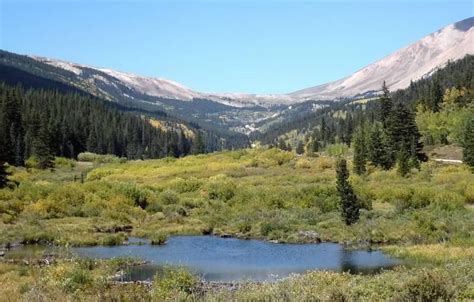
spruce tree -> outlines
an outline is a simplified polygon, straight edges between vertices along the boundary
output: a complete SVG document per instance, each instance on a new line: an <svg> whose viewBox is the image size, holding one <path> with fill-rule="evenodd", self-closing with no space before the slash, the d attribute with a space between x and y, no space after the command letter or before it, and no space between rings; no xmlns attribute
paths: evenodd
<svg viewBox="0 0 474 302"><path fill-rule="evenodd" d="M382 128L381 124L376 122L372 126L369 133L368 137L367 148L367 156L369 161L376 166L382 167L384 170L388 170L392 167L393 163L389 141L384 129Z"/></svg>
<svg viewBox="0 0 474 302"><path fill-rule="evenodd" d="M195 154L201 154L205 153L205 146L203 138L201 132L198 130L195 137Z"/></svg>
<svg viewBox="0 0 474 302"><path fill-rule="evenodd" d="M387 134L389 135L390 145L395 155L401 151L408 152L409 157L413 156L422 162L427 160L426 154L422 153L423 145L420 140L421 136L418 130L413 112L405 105L401 102L397 102L394 107L387 122Z"/></svg>
<svg viewBox="0 0 474 302"><path fill-rule="evenodd" d="M390 97L390 93L387 86L386 87L386 83L384 80L382 87L382 91L383 93L379 100L380 106L379 119L381 122L384 128L387 128L387 123L393 107L392 101Z"/></svg>
<svg viewBox="0 0 474 302"><path fill-rule="evenodd" d="M430 106L431 111L435 112L439 111L443 102L443 92L440 84L438 79L435 79L431 87L431 94L429 108Z"/></svg>
<svg viewBox="0 0 474 302"><path fill-rule="evenodd" d="M398 173L403 177L405 177L408 173L410 169L410 156L407 150L405 149L403 149L399 151L397 155Z"/></svg>
<svg viewBox="0 0 474 302"><path fill-rule="evenodd" d="M366 140L364 128L363 126L359 127L354 135L353 140L353 163L354 167L353 168L355 174L361 175L365 173L366 171L367 149L366 148Z"/></svg>
<svg viewBox="0 0 474 302"><path fill-rule="evenodd" d="M358 221L359 215L360 206L352 187L348 181L349 173L347 168L347 164L345 159L340 159L337 164L336 170L337 174L337 190L340 198L339 207L340 212L343 219L346 225L350 225Z"/></svg>
<svg viewBox="0 0 474 302"><path fill-rule="evenodd" d="M463 161L469 166L470 166L472 171L474 172L474 118L471 117L467 122L465 128L464 132L463 145Z"/></svg>
<svg viewBox="0 0 474 302"><path fill-rule="evenodd" d="M304 154L304 145L302 141L298 141L298 143L295 151L297 152L295 153L302 155L300 154Z"/></svg>
<svg viewBox="0 0 474 302"><path fill-rule="evenodd" d="M284 140L282 139L284 138L280 138L278 142L278 148L282 150L286 150L285 151L287 150L287 146Z"/></svg>
<svg viewBox="0 0 474 302"><path fill-rule="evenodd" d="M4 162L0 160L0 188L3 188L7 186L9 182L8 177L11 174L7 171L7 167L5 163L6 162Z"/></svg>
<svg viewBox="0 0 474 302"><path fill-rule="evenodd" d="M40 169L54 168L54 162L53 164L54 157L52 153L50 139L51 137L48 126L46 122L46 118L43 116L41 119L41 125L37 135L35 138L34 147L33 145L34 150L34 154L38 161L37 167Z"/></svg>

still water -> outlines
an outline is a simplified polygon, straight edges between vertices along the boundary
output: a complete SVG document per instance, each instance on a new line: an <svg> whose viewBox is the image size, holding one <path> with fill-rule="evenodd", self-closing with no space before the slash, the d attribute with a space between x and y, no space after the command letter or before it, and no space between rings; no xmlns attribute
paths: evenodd
<svg viewBox="0 0 474 302"><path fill-rule="evenodd" d="M278 244L255 240L244 240L232 238L222 238L210 236L178 236L169 238L165 245L158 246L132 239L134 244L108 247L104 246L85 247L73 248L72 251L80 256L96 258L133 257L147 261L147 264L131 268L122 280L144 280L151 279L156 272L165 265L184 266L208 281L271 281L288 276L293 273L301 273L312 270L348 271L352 273L374 273L382 269L387 269L401 263L399 260L391 258L379 251L347 250L342 245L331 243L309 244Z"/></svg>

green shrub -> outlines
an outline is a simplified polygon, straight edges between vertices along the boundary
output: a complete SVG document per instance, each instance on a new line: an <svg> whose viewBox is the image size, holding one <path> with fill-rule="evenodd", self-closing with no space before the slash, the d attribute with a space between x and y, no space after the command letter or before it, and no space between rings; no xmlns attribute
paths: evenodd
<svg viewBox="0 0 474 302"><path fill-rule="evenodd" d="M207 185L207 191L210 199L216 199L224 201L224 202L230 200L235 194L236 187L235 183L231 179L224 175L216 175L218 176L211 177Z"/></svg>
<svg viewBox="0 0 474 302"><path fill-rule="evenodd" d="M192 177L185 179L179 177L174 179L170 182L169 187L175 191L181 193L190 192L194 192L200 189L201 185L202 185L202 181L194 177Z"/></svg>
<svg viewBox="0 0 474 302"><path fill-rule="evenodd" d="M73 169L76 165L76 164L74 160L62 157L56 157L54 160L54 166L60 168L58 167L69 168Z"/></svg>
<svg viewBox="0 0 474 302"><path fill-rule="evenodd" d="M151 244L154 245L161 245L165 244L168 238L167 234L160 232L156 233L155 233L150 236Z"/></svg>
<svg viewBox="0 0 474 302"><path fill-rule="evenodd" d="M90 272L79 267L75 267L72 271L68 272L62 276L61 275L60 284L64 291L68 293L72 293L78 290L83 289L92 283L93 279Z"/></svg>
<svg viewBox="0 0 474 302"><path fill-rule="evenodd" d="M341 157L347 155L349 148L346 144L332 144L327 146L326 146L325 150L328 155L332 157Z"/></svg>
<svg viewBox="0 0 474 302"><path fill-rule="evenodd" d="M78 155L78 161L90 162L99 163L122 163L126 161L126 159L124 158L120 158L114 155L110 154L99 154L88 152L83 152Z"/></svg>
<svg viewBox="0 0 474 302"><path fill-rule="evenodd" d="M104 237L101 241L102 246L103 245L110 246L115 246L122 245L126 238L125 234L121 233L117 234L109 234Z"/></svg>
<svg viewBox="0 0 474 302"><path fill-rule="evenodd" d="M148 203L149 195L151 194L150 191L145 189L141 188L134 184L122 183L118 183L117 186L119 192L120 192L132 200L135 205L140 207L143 209L147 207Z"/></svg>
<svg viewBox="0 0 474 302"><path fill-rule="evenodd" d="M273 221L266 221L261 223L260 228L260 234L265 237L269 236L273 233L277 233L282 232L282 233L286 233L291 229L284 223L280 223L282 222L271 220Z"/></svg>
<svg viewBox="0 0 474 302"><path fill-rule="evenodd" d="M25 162L25 167L29 170L33 168L36 168L38 165L38 159L34 156L32 156L28 158Z"/></svg>
<svg viewBox="0 0 474 302"><path fill-rule="evenodd" d="M449 289L447 282L441 275L427 270L423 270L423 271L415 276L405 284L403 290L402 297L408 301L450 301L452 298L452 294Z"/></svg>
<svg viewBox="0 0 474 302"><path fill-rule="evenodd" d="M179 203L179 197L176 193L175 191L168 189L166 190L160 194L160 200L163 204L168 205L175 204Z"/></svg>
<svg viewBox="0 0 474 302"><path fill-rule="evenodd" d="M459 209L462 209L464 205L464 200L463 196L457 193L453 192L451 192L444 191L436 194L433 198L433 206L439 209L445 210L447 211Z"/></svg>
<svg viewBox="0 0 474 302"><path fill-rule="evenodd" d="M191 295L197 284L197 278L184 268L175 268L165 267L163 273L155 275L153 285L152 293L155 299L162 301L167 301L171 300L175 301L180 300L184 300L185 297Z"/></svg>

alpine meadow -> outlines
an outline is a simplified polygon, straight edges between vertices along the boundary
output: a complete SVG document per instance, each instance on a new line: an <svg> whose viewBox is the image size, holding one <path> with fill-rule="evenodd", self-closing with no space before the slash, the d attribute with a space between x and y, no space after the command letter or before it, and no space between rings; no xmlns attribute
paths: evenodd
<svg viewBox="0 0 474 302"><path fill-rule="evenodd" d="M472 0L427 2L339 2L240 1L126 2L96 2L6 1L0 5L0 240L0 301L474 301L474 21ZM286 93L265 93L266 89L280 91L300 80L300 86L319 78L327 83ZM196 87L210 85L220 92L201 92L157 75L174 74ZM236 91L259 87L264 93L221 92L232 84ZM359 66L357 71L335 82L330 78L354 67ZM26 18L24 24L14 25L20 13ZM347 27L334 24L335 19L346 19ZM276 72L265 70L267 62ZM151 75L142 76L116 69Z"/></svg>

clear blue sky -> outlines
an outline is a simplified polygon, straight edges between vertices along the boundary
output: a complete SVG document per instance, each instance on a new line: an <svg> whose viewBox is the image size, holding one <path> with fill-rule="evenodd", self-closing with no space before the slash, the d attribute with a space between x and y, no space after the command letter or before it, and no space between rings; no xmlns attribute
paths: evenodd
<svg viewBox="0 0 474 302"><path fill-rule="evenodd" d="M64 0L48 1L0 0L0 48L14 52L44 56L144 75L172 79L198 91L209 92L240 92L273 93L289 92L341 78L446 25L474 15L474 1L401 0L397 1L225 1L110 1L78 1Z"/></svg>

